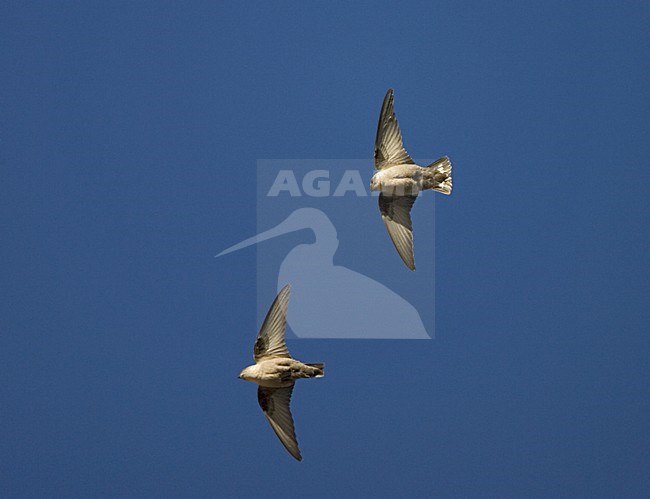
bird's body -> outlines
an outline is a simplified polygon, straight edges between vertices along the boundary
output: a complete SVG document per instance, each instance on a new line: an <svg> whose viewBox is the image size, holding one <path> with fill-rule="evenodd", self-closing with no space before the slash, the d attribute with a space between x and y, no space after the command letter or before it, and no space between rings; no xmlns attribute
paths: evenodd
<svg viewBox="0 0 650 499"><path fill-rule="evenodd" d="M389 167L378 171L371 179L371 190L379 191L387 195L395 196L400 195L417 195L422 191L432 189L444 192L447 190L445 183L449 177L447 173L436 170L440 160L431 167L422 167L415 164L402 164ZM452 189L449 184L449 191Z"/></svg>
<svg viewBox="0 0 650 499"><path fill-rule="evenodd" d="M286 284L278 294L270 308L258 334L254 347L254 365L249 366L241 371L239 378L256 383L258 387L258 402L278 438L293 457L298 460L302 459L298 446L290 406L291 397L296 379L324 376L324 364L305 364L291 357L285 343L286 314L289 300L290 287Z"/></svg>
<svg viewBox="0 0 650 499"><path fill-rule="evenodd" d="M416 165L404 148L400 131L393 107L393 90L389 89L385 97L380 115L376 138L374 155L376 172L372 177L370 185L371 190L380 192L379 201L380 212L389 234L402 260L411 270L415 270L413 251L413 235L410 212L412 206L421 191L431 189L448 195L452 192L451 164L448 157L443 157L426 167Z"/></svg>
<svg viewBox="0 0 650 499"><path fill-rule="evenodd" d="M305 364L297 360L289 358L275 358L262 361L243 370L241 374L241 378L255 383L261 386L273 388L286 387L291 386L297 378L323 377L323 364Z"/></svg>

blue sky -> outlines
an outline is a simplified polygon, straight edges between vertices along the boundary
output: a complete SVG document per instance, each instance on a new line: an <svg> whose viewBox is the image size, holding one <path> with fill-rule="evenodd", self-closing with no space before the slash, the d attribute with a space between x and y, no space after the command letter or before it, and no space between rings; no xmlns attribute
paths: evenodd
<svg viewBox="0 0 650 499"><path fill-rule="evenodd" d="M648 225L648 5L641 2L427 2L395 3L136 2L3 3L0 9L0 258L0 426L0 491L4 495L123 496L204 495L333 496L648 496L650 440ZM435 337L433 341L291 340L288 347L299 360L327 363L327 377L297 384L292 406L304 462L294 462L280 445L257 406L255 387L235 377L249 363L257 327L255 248L214 260L215 253L256 233L256 161L263 158L370 159L381 101L388 87L396 89L395 106L408 150L414 158L450 155L454 166L454 194L417 201L413 220L435 202ZM399 278L414 277L389 253ZM363 261L363 253L351 251L341 258ZM366 250L393 252L382 232L382 247ZM291 241L308 241L308 234L296 232Z"/></svg>

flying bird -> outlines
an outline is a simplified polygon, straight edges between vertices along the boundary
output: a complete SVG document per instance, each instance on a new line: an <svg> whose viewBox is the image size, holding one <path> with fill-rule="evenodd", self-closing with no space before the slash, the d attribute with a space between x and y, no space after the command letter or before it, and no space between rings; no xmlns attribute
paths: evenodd
<svg viewBox="0 0 650 499"><path fill-rule="evenodd" d="M389 88L384 99L379 119L374 151L374 160L376 172L372 177L370 187L372 191L379 191L379 207L382 218L393 243L400 256L408 268L415 270L413 247L413 235L410 211L420 191L431 189L449 195L452 190L451 165L449 158L444 156L426 167L417 166L403 146L401 132L393 109L393 90Z"/></svg>
<svg viewBox="0 0 650 499"><path fill-rule="evenodd" d="M254 345L254 355L255 365L247 367L239 373L239 378L258 384L258 402L272 428L284 446L294 458L300 461L302 457L297 442L292 415L290 409L290 402L295 380L301 378L324 377L324 363L305 364L292 358L287 348L285 340L286 316L290 293L290 286L286 285L280 291L272 304L260 329Z"/></svg>

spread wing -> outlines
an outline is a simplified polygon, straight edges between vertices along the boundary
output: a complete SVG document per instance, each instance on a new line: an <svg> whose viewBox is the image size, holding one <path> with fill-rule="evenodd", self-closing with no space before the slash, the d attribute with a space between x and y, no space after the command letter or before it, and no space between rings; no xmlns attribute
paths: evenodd
<svg viewBox="0 0 650 499"><path fill-rule="evenodd" d="M286 358L291 358L285 342L286 315L290 293L290 285L285 285L278 294L270 308L262 325L255 342L254 349L254 360L257 362L263 358L271 358L275 357Z"/></svg>
<svg viewBox="0 0 650 499"><path fill-rule="evenodd" d="M392 241L400 256L408 268L415 270L413 247L413 236L410 209L418 196L391 196L381 193L379 197L379 207L381 215Z"/></svg>
<svg viewBox="0 0 650 499"><path fill-rule="evenodd" d="M282 388L270 388L258 386L258 402L270 424L272 428L284 446L294 458L300 461L302 457L299 450L296 438L293 419L290 410L290 401L294 385Z"/></svg>
<svg viewBox="0 0 650 499"><path fill-rule="evenodd" d="M393 90L389 89L384 99L380 115L375 144L374 154L375 168L379 170L392 166L400 164L414 164L414 162L404 148L402 142L402 138L398 123L393 108Z"/></svg>

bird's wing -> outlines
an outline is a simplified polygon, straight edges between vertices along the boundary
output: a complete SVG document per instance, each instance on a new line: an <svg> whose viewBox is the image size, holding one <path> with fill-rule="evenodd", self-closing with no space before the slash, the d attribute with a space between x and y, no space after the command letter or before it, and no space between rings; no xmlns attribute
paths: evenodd
<svg viewBox="0 0 650 499"><path fill-rule="evenodd" d="M399 127L393 108L393 90L389 89L384 99L379 119L374 151L375 169L380 170L392 166L400 164L414 164L414 162L406 151L403 146L401 133Z"/></svg>
<svg viewBox="0 0 650 499"><path fill-rule="evenodd" d="M418 196L391 196L381 193L379 197L379 207L382 218L393 243L403 261L411 270L415 270L413 247L413 236L410 209Z"/></svg>
<svg viewBox="0 0 650 499"><path fill-rule="evenodd" d="M254 349L254 360L257 362L264 358L291 358L285 342L286 315L290 293L290 285L285 285L278 294L270 308L262 325L255 342Z"/></svg>
<svg viewBox="0 0 650 499"><path fill-rule="evenodd" d="M294 458L300 461L302 457L299 450L296 438L293 419L290 410L290 402L294 384L290 386L282 388L270 388L258 386L258 402L270 424L272 428L284 446Z"/></svg>

